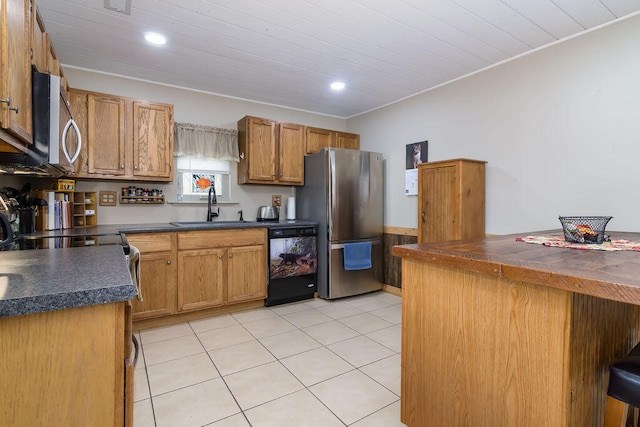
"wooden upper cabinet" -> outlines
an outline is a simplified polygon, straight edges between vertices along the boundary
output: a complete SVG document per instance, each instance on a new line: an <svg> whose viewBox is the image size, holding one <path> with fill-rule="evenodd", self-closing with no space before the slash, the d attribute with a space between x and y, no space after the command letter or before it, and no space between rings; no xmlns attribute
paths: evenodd
<svg viewBox="0 0 640 427"><path fill-rule="evenodd" d="M172 178L173 158L173 109L172 105L147 102L133 101L133 176L149 178Z"/></svg>
<svg viewBox="0 0 640 427"><path fill-rule="evenodd" d="M80 134L82 138L82 143L79 156L74 165L75 167L74 176L83 177L88 177L88 152L87 148L88 130L88 94L87 92L70 89L68 95L70 105L74 120L80 131Z"/></svg>
<svg viewBox="0 0 640 427"><path fill-rule="evenodd" d="M311 127L305 127L306 150L306 154L311 154L319 152L322 148L327 147L331 147L332 143L333 131L326 129L317 128Z"/></svg>
<svg viewBox="0 0 640 427"><path fill-rule="evenodd" d="M251 184L303 185L304 177L303 165L304 161L304 139L303 126L289 123L279 123L273 120L246 116L238 122L239 137L240 162L238 166L238 184Z"/></svg>
<svg viewBox="0 0 640 427"><path fill-rule="evenodd" d="M289 123L279 123L278 128L278 143L279 165L278 180L280 184L301 185L304 183L304 133L303 126Z"/></svg>
<svg viewBox="0 0 640 427"><path fill-rule="evenodd" d="M356 134L325 129L305 126L305 140L306 154L313 154L319 152L322 148L329 147L353 149L359 150L360 146L360 136Z"/></svg>
<svg viewBox="0 0 640 427"><path fill-rule="evenodd" d="M354 149L359 150L360 146L360 138L358 134L355 134L343 132L336 132L335 147L338 148Z"/></svg>
<svg viewBox="0 0 640 427"><path fill-rule="evenodd" d="M94 174L122 176L126 174L125 141L125 100L116 96L88 94L87 133L85 141L87 146L88 160L88 174Z"/></svg>
<svg viewBox="0 0 640 427"><path fill-rule="evenodd" d="M240 160L238 168L239 175L238 180L239 184L250 183L275 183L276 179L276 122L272 120L264 119L253 117L245 117L238 122Z"/></svg>
<svg viewBox="0 0 640 427"><path fill-rule="evenodd" d="M474 238L484 236L485 230L485 162L465 159L457 159L444 161L424 163L418 166L418 242L421 243Z"/></svg>
<svg viewBox="0 0 640 427"><path fill-rule="evenodd" d="M75 176L85 178L124 180L140 180L162 182L167 182L173 180L173 145L174 141L173 124L173 106L169 104L141 101L118 96L80 90L70 89L70 100L74 117L83 137L83 146L75 170Z"/></svg>
<svg viewBox="0 0 640 427"><path fill-rule="evenodd" d="M11 146L2 145L3 151L12 151L10 146L20 150L20 144L28 145L32 143L32 122L31 53L30 45L31 39L31 29L30 25L31 13L31 0L1 0L0 45L0 54L2 59L0 63L0 125L9 135L5 138L3 134L0 139Z"/></svg>
<svg viewBox="0 0 640 427"><path fill-rule="evenodd" d="M48 36L45 29L44 23L37 8L32 12L31 19L31 41L31 62L36 71L43 73L47 72L48 41Z"/></svg>

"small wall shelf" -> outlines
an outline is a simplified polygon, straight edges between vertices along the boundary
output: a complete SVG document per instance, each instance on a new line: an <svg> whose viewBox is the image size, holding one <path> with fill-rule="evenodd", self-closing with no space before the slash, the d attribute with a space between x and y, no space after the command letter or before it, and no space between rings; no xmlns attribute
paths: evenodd
<svg viewBox="0 0 640 427"><path fill-rule="evenodd" d="M89 227L98 225L97 212L97 192L75 192L73 195L73 227Z"/></svg>
<svg viewBox="0 0 640 427"><path fill-rule="evenodd" d="M164 195L156 196L121 196L119 201L121 205L140 204L164 204L165 200Z"/></svg>

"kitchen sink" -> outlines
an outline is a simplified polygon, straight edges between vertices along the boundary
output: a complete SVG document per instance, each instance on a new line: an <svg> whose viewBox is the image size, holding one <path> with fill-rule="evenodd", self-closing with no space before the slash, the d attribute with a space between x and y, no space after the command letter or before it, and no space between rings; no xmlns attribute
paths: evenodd
<svg viewBox="0 0 640 427"><path fill-rule="evenodd" d="M252 221L240 221L236 220L234 221L196 221L174 222L169 223L173 225L179 227L215 227L217 223L219 225L229 226L236 225L248 224L255 223Z"/></svg>

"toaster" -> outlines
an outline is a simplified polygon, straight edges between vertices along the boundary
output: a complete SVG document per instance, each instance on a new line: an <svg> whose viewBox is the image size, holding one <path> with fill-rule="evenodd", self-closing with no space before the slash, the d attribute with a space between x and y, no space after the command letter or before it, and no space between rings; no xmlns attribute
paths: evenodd
<svg viewBox="0 0 640 427"><path fill-rule="evenodd" d="M279 222L279 207L275 206L260 206L257 213L256 220L259 222Z"/></svg>

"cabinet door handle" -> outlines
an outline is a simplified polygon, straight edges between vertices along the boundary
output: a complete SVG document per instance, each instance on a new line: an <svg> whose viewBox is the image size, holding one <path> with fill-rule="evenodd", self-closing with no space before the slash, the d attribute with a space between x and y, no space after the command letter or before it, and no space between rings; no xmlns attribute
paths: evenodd
<svg viewBox="0 0 640 427"><path fill-rule="evenodd" d="M425 211L422 211L421 215L421 219L422 223L425 223L426 221L426 215Z"/></svg>
<svg viewBox="0 0 640 427"><path fill-rule="evenodd" d="M134 170L138 170L138 166L136 166L138 165L134 166Z"/></svg>
<svg viewBox="0 0 640 427"><path fill-rule="evenodd" d="M232 258L233 256L233 254L229 254L229 258Z"/></svg>
<svg viewBox="0 0 640 427"><path fill-rule="evenodd" d="M15 113L18 113L19 109L18 106L11 107L10 105L11 103L11 98L9 97L5 98L0 99L0 103L5 103L8 105L8 109L11 110L15 111Z"/></svg>
<svg viewBox="0 0 640 427"><path fill-rule="evenodd" d="M219 259L223 259L223 255L221 255L220 254Z"/></svg>
<svg viewBox="0 0 640 427"><path fill-rule="evenodd" d="M121 169L125 169L125 165L123 164L121 164L120 167Z"/></svg>
<svg viewBox="0 0 640 427"><path fill-rule="evenodd" d="M167 260L167 265L171 265L171 260Z"/></svg>

